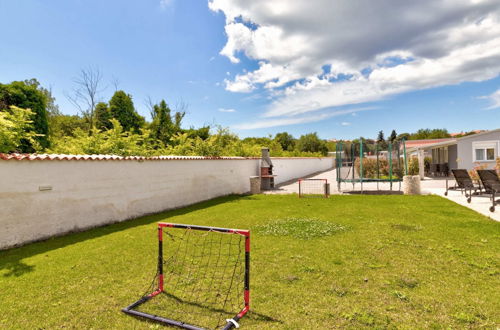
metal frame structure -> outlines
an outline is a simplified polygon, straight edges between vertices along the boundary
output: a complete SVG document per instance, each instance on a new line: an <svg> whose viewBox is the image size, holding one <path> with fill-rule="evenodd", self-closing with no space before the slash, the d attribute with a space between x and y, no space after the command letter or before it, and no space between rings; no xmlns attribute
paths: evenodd
<svg viewBox="0 0 500 330"><path fill-rule="evenodd" d="M328 181L327 179L316 179L312 178L310 179L303 179L303 178L298 180L299 188L299 198L303 198L306 195L312 195L310 194L304 194L303 189L303 183L308 181L312 181L316 182L319 181L324 182L323 187L323 193L317 194L314 195L322 195L326 198L330 197L329 196Z"/></svg>
<svg viewBox="0 0 500 330"><path fill-rule="evenodd" d="M485 190L484 194L488 194L492 204L489 208L490 212L494 212L496 205L500 204L500 200L496 200L496 196L500 193L500 180L496 171L491 169L489 170L477 170L480 179Z"/></svg>
<svg viewBox="0 0 500 330"><path fill-rule="evenodd" d="M464 193L468 203L471 203L471 199L473 195L480 195L483 193L481 184L477 185L474 185L473 181L466 169L452 169L451 171L455 181L455 186L450 187L448 182L448 178L446 178L446 190L443 196L447 196L449 191L460 191L463 195Z"/></svg>
<svg viewBox="0 0 500 330"><path fill-rule="evenodd" d="M160 222L158 225L158 288L148 295L143 297L130 305L122 309L122 312L131 315L144 318L161 323L165 325L175 326L186 329L195 330L202 330L204 329L184 322L142 312L135 310L135 308L155 297L164 291L164 284L163 263L163 227L186 229L204 231L211 231L229 234L237 234L245 236L245 264L244 295L243 299L245 305L243 309L231 319L227 320L226 325L222 328L225 330L238 326L238 322L250 309L250 230L244 230L236 229L213 227L201 226Z"/></svg>
<svg viewBox="0 0 500 330"><path fill-rule="evenodd" d="M339 192L341 189L341 183L352 183L354 189L356 183L360 183L361 191L363 193L363 182L377 182L377 189L379 189L378 183L383 182L389 182L391 192L393 188L393 182L399 182L399 191L401 187L402 178L393 177L393 152L397 153L398 163L402 153L404 166L404 175L408 175L408 164L407 160L405 139L403 139L396 144L388 142L387 153L388 155L389 179L381 178L380 173L380 152L385 151L381 149L377 142L375 151L377 166L377 178L368 178L364 177L363 164L363 160L365 157L363 149L363 138L359 138L360 143L352 143L347 161L345 163L343 156L346 150L342 141L337 143L336 148L336 178ZM356 147L359 146L359 160L360 166L358 179L355 177ZM341 177L341 171L344 166L344 163L350 167L350 179L344 178Z"/></svg>

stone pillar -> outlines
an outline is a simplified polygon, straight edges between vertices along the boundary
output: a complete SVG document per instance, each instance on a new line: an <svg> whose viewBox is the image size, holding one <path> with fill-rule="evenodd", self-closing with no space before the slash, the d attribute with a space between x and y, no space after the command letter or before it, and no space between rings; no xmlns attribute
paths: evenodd
<svg viewBox="0 0 500 330"><path fill-rule="evenodd" d="M420 150L420 149L416 152L418 152L418 159L419 171L419 175L420 179L424 179L425 169L424 154L424 150Z"/></svg>
<svg viewBox="0 0 500 330"><path fill-rule="evenodd" d="M261 180L260 176L251 176L250 179L250 193L253 194L260 194L261 192Z"/></svg>
<svg viewBox="0 0 500 330"><path fill-rule="evenodd" d="M421 193L420 176L418 175L413 175L415 176L409 175L405 175L407 176L403 176L403 191L404 195L420 195Z"/></svg>

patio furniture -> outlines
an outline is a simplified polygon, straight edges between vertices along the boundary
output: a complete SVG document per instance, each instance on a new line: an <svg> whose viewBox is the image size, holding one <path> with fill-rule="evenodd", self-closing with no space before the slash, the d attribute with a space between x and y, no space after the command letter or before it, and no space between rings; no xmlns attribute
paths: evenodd
<svg viewBox="0 0 500 330"><path fill-rule="evenodd" d="M495 170L477 170L480 179L485 189L485 193L491 194L490 198L492 202L492 206L489 208L490 212L495 212L495 205L500 204L500 200L495 200L496 194L500 193L500 180Z"/></svg>
<svg viewBox="0 0 500 330"><path fill-rule="evenodd" d="M438 171L438 164L436 164L432 163L431 165L430 163L430 173L432 176L436 176Z"/></svg>
<svg viewBox="0 0 500 330"><path fill-rule="evenodd" d="M455 190L460 191L463 195L465 192L465 197L467 198L467 202L470 203L472 194L477 194L481 192L481 185L475 185L467 170L465 169L453 169L451 171L456 183L454 187L449 187L448 183L448 179L446 179L446 190L444 195L447 196L449 190Z"/></svg>
<svg viewBox="0 0 500 330"><path fill-rule="evenodd" d="M449 168L447 163L441 163L443 164L439 164L439 172L441 176L449 177Z"/></svg>

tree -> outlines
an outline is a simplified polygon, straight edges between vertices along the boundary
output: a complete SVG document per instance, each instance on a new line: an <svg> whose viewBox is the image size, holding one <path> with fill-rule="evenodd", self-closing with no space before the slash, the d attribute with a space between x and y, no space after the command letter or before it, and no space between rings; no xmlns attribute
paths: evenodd
<svg viewBox="0 0 500 330"><path fill-rule="evenodd" d="M77 108L88 121L90 132L94 125L94 114L95 108L98 102L99 94L102 90L100 86L102 78L102 72L97 68L90 67L81 70L79 76L73 80L76 86L73 90L72 94L66 94L66 96L71 103Z"/></svg>
<svg viewBox="0 0 500 330"><path fill-rule="evenodd" d="M19 108L15 106L11 106L11 107L0 112L0 152L4 153L17 152L23 152L22 148L26 140L33 146L37 146L37 142L35 139L36 135L32 128L33 122L31 119L33 116L33 112L27 109Z"/></svg>
<svg viewBox="0 0 500 330"><path fill-rule="evenodd" d="M398 141L402 141L403 139L408 140L410 138L410 134L408 133L402 133L398 135L397 138Z"/></svg>
<svg viewBox="0 0 500 330"><path fill-rule="evenodd" d="M177 111L173 114L165 100L161 100L158 104L154 104L149 97L146 102L150 110L151 116L153 120L151 124L151 129L155 138L167 145L173 136L182 132L188 132L182 130L181 127L182 121L185 115L187 106L185 103L181 103L176 106ZM209 134L210 126L206 126L196 133L194 129L190 129L190 134L200 134L207 137L203 138L208 140Z"/></svg>
<svg viewBox="0 0 500 330"><path fill-rule="evenodd" d="M385 148L387 147L387 143L386 143L383 131L379 131L377 138L378 149L380 150Z"/></svg>
<svg viewBox="0 0 500 330"><path fill-rule="evenodd" d="M112 128L112 124L110 120L112 119L112 117L109 109L107 104L103 102L100 102L96 105L95 110L95 127L100 130L107 130L111 128Z"/></svg>
<svg viewBox="0 0 500 330"><path fill-rule="evenodd" d="M75 136L76 129L82 131L88 134L88 121L84 118L80 116L76 115L68 115L61 114L57 115L54 115L49 118L50 128L51 135L50 136L52 144L59 139L70 136Z"/></svg>
<svg viewBox="0 0 500 330"><path fill-rule="evenodd" d="M194 138L198 137L202 140L207 140L210 136L210 128L212 128L208 125L206 126L204 126L197 129L193 127L183 131L188 135L189 138Z"/></svg>
<svg viewBox="0 0 500 330"><path fill-rule="evenodd" d="M15 81L9 84L0 84L0 109L10 109L11 106L14 106L25 109L30 109L32 114L31 115L32 125L26 126L27 132L25 133L34 132L35 134L34 139L42 149L49 147L49 142L48 137L49 131L47 109L47 97L45 92L40 89L40 85L36 79L26 81ZM21 152L33 152L34 148L32 144L25 139L23 146L20 149Z"/></svg>
<svg viewBox="0 0 500 330"><path fill-rule="evenodd" d="M328 154L328 149L324 140L322 140L318 137L316 132L303 135L298 139L297 143L297 147L299 151L304 152L318 152L324 155Z"/></svg>
<svg viewBox="0 0 500 330"><path fill-rule="evenodd" d="M160 100L162 101L158 104L153 105L153 110L152 114L153 118L153 121L151 125L151 129L155 138L161 141L166 145L170 140L170 139L174 134L174 125L171 116L171 111L167 104L164 100Z"/></svg>
<svg viewBox="0 0 500 330"><path fill-rule="evenodd" d="M145 124L145 119L137 113L134 107L133 102L131 96L127 94L124 91L120 90L116 91L109 102L109 110L112 118L117 119L124 131L133 131L138 132L141 127Z"/></svg>
<svg viewBox="0 0 500 330"><path fill-rule="evenodd" d="M395 142L397 138L397 134L395 130L393 129L389 138L389 142L393 143Z"/></svg>
<svg viewBox="0 0 500 330"><path fill-rule="evenodd" d="M450 137L450 135L446 129L419 129L418 131L410 135L410 139L412 140L429 139L434 139L445 138Z"/></svg>
<svg viewBox="0 0 500 330"><path fill-rule="evenodd" d="M278 142L281 146L283 150L287 151L291 151L294 149L295 145L295 141L294 137L290 134L286 132L281 132L283 133L277 133L275 136L274 140Z"/></svg>

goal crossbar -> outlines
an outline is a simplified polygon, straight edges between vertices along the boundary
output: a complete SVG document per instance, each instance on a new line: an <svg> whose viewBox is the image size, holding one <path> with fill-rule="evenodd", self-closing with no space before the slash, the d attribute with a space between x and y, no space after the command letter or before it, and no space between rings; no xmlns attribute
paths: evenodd
<svg viewBox="0 0 500 330"><path fill-rule="evenodd" d="M126 307L122 309L124 313L168 325L193 330L203 330L204 328L181 321L175 320L152 314L136 310L141 305L152 299L160 294L165 292L164 284L166 279L164 278L163 235L163 228L174 228L198 231L215 232L225 234L232 234L244 236L245 241L244 276L244 288L243 295L244 307L235 315L231 319L227 319L223 328L224 330L239 326L237 322L250 311L250 231L248 230L226 228L181 224L161 222L158 225L158 259L157 282L157 288L148 294Z"/></svg>

